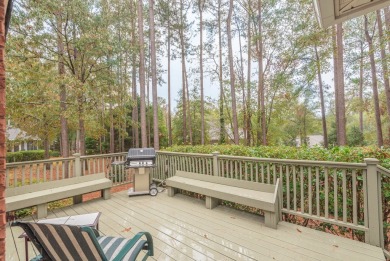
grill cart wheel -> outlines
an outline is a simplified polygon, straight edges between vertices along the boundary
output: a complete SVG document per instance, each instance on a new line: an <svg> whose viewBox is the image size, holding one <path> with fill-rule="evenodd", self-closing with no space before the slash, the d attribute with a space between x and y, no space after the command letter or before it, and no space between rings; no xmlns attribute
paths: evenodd
<svg viewBox="0 0 390 261"><path fill-rule="evenodd" d="M155 196L159 193L158 192L157 188L151 188L150 190L150 194L151 196Z"/></svg>

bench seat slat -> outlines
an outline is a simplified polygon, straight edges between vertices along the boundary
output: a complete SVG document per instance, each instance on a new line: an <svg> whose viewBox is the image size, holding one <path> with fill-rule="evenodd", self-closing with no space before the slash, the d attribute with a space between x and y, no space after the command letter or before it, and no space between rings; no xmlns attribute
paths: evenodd
<svg viewBox="0 0 390 261"><path fill-rule="evenodd" d="M43 205L49 202L77 196L96 191L105 191L103 197L107 198L109 195L109 190L112 186L112 180L105 178L104 173L96 174L71 178L63 180L52 181L25 186L26 187L23 194L23 187L18 187L5 190L7 195L5 199L6 205L6 211L12 211L28 207Z"/></svg>
<svg viewBox="0 0 390 261"><path fill-rule="evenodd" d="M273 203L273 193L269 193L260 191L256 191L252 190L213 183L208 182L204 181L191 179L182 177L175 176L166 181L166 185L177 188L190 191L204 195L245 205L269 211L276 211Z"/></svg>
<svg viewBox="0 0 390 261"><path fill-rule="evenodd" d="M177 189L180 189L201 194L206 196L206 207L210 209L217 207L221 200L224 200L252 207L260 209L264 211L265 226L276 229L281 216L280 210L281 202L281 187L278 179L276 180L276 184L265 184L249 181L245 181L215 176L205 175L194 173L181 171L177 171L175 176L168 178L166 182L169 196L174 196Z"/></svg>

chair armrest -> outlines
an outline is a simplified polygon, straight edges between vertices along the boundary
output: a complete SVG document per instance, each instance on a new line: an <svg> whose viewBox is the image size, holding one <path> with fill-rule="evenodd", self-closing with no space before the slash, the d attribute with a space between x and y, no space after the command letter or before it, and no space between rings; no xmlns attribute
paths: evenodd
<svg viewBox="0 0 390 261"><path fill-rule="evenodd" d="M145 236L147 240L145 244L149 245L147 250L148 252L147 254L148 256L152 256L154 255L153 240L151 234L147 232L139 232L127 243L113 260L114 261L119 261L123 259L128 252L134 245L142 236Z"/></svg>

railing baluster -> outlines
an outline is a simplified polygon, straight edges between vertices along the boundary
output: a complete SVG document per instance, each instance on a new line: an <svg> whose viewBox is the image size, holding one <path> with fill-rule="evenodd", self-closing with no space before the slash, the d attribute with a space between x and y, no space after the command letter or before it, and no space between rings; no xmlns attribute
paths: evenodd
<svg viewBox="0 0 390 261"><path fill-rule="evenodd" d="M249 163L245 162L244 167L245 169L244 170L245 180L248 180L248 164Z"/></svg>
<svg viewBox="0 0 390 261"><path fill-rule="evenodd" d="M352 190L353 208L353 224L356 225L357 225L357 201L356 184L356 170L353 170L352 173Z"/></svg>
<svg viewBox="0 0 390 261"><path fill-rule="evenodd" d="M10 169L8 168L6 168L6 184L5 185L7 189L9 187L10 173ZM14 168L11 169L14 170Z"/></svg>
<svg viewBox="0 0 390 261"><path fill-rule="evenodd" d="M206 163L206 159L202 159L203 165L203 170L204 174L208 175L206 174L209 174L207 172Z"/></svg>
<svg viewBox="0 0 390 261"><path fill-rule="evenodd" d="M296 186L297 188L296 179L296 167L294 164L293 169L293 186L294 202L294 211L297 211L297 191Z"/></svg>
<svg viewBox="0 0 390 261"><path fill-rule="evenodd" d="M254 181L255 180L254 175L254 164L253 166L254 162L251 162L250 165L250 178L251 176L250 181Z"/></svg>
<svg viewBox="0 0 390 261"><path fill-rule="evenodd" d="M309 207L309 214L312 215L312 176L311 167L309 167L308 170L308 191Z"/></svg>
<svg viewBox="0 0 390 261"><path fill-rule="evenodd" d="M289 174L290 170L289 165L286 165L286 183L287 199L287 209L290 210L290 176Z"/></svg>
<svg viewBox="0 0 390 261"><path fill-rule="evenodd" d="M273 167L273 184L276 184L276 165L274 162ZM271 183L272 182L268 183L271 184Z"/></svg>
<svg viewBox="0 0 390 261"><path fill-rule="evenodd" d="M319 189L320 191L319 185L320 181L319 183L319 167L316 167L316 214L317 216L321 216L320 211L320 194Z"/></svg>
<svg viewBox="0 0 390 261"><path fill-rule="evenodd" d="M93 159L93 164L94 174L97 173L96 170L96 163L97 159Z"/></svg>
<svg viewBox="0 0 390 261"><path fill-rule="evenodd" d="M56 165L56 180L59 180L59 162L57 162ZM62 162L65 163L66 165L66 162Z"/></svg>
<svg viewBox="0 0 390 261"><path fill-rule="evenodd" d="M259 182L259 174L258 167L259 163L256 162L255 165L255 176L256 182Z"/></svg>
<svg viewBox="0 0 390 261"><path fill-rule="evenodd" d="M347 193L346 176L346 170L344 169L342 174L343 174L342 180L343 194L343 222L347 222Z"/></svg>
<svg viewBox="0 0 390 261"><path fill-rule="evenodd" d="M39 184L41 181L40 175L40 171L39 164L35 164L36 168L36 171Z"/></svg>
<svg viewBox="0 0 390 261"><path fill-rule="evenodd" d="M328 174L328 168L325 168L325 172L324 176L325 180L324 179L325 183L325 194L324 192L325 200L325 218L329 219L329 198L328 194L329 195Z"/></svg>
<svg viewBox="0 0 390 261"><path fill-rule="evenodd" d="M334 219L337 220L338 220L338 186L337 171L337 167L334 171L334 176L333 174L334 181L333 179L334 187Z"/></svg>
<svg viewBox="0 0 390 261"><path fill-rule="evenodd" d="M46 172L46 166L45 165L47 164L41 164L43 169L43 179L45 183L47 181Z"/></svg>
<svg viewBox="0 0 390 261"><path fill-rule="evenodd" d="M261 182L264 183L265 183L264 167L264 164L261 164Z"/></svg>
<svg viewBox="0 0 390 261"><path fill-rule="evenodd" d="M238 171L238 164L236 160L234 162L234 179L237 179Z"/></svg>
<svg viewBox="0 0 390 261"><path fill-rule="evenodd" d="M282 173L283 169L283 165L280 165L279 171L280 181L281 186L283 189L283 171ZM282 188L282 202L281 200L282 204L281 208L283 208L283 195L284 193Z"/></svg>
<svg viewBox="0 0 390 261"><path fill-rule="evenodd" d="M61 174L61 179L65 179L65 166L66 162L63 162L62 165L62 174L61 172L62 176ZM69 177L73 176L74 173L72 171L72 174L69 168Z"/></svg>
<svg viewBox="0 0 390 261"><path fill-rule="evenodd" d="M21 185L24 186L25 184L25 172L26 166L24 166L26 165L22 166L22 176Z"/></svg>
<svg viewBox="0 0 390 261"><path fill-rule="evenodd" d="M363 172L363 189L364 207L364 226L367 227L368 227L368 202L367 185L367 172L365 169ZM366 232L366 242L367 240L368 232L367 234Z"/></svg>
<svg viewBox="0 0 390 261"><path fill-rule="evenodd" d="M229 171L228 172L229 178L234 178L233 175L233 161L231 160L229 160L230 164L229 165Z"/></svg>
<svg viewBox="0 0 390 261"><path fill-rule="evenodd" d="M32 165L31 164L27 165L29 166L29 180L30 178L29 183L29 184L33 184L33 174Z"/></svg>
<svg viewBox="0 0 390 261"><path fill-rule="evenodd" d="M50 163L50 180L53 181L53 163Z"/></svg>
<svg viewBox="0 0 390 261"><path fill-rule="evenodd" d="M301 196L300 201L301 199L301 213L304 213L304 179L303 166L300 166L300 177L301 189L300 187Z"/></svg>
<svg viewBox="0 0 390 261"><path fill-rule="evenodd" d="M270 166L271 165L267 164L267 184L271 184L270 179Z"/></svg>
<svg viewBox="0 0 390 261"><path fill-rule="evenodd" d="M240 162L242 161L238 162L239 166L239 178L241 181L242 177L242 173L243 175L242 170L242 162Z"/></svg>

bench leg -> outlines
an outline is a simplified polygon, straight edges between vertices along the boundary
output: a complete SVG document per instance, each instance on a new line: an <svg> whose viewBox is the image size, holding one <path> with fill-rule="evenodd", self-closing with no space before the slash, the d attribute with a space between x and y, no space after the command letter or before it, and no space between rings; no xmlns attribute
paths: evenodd
<svg viewBox="0 0 390 261"><path fill-rule="evenodd" d="M42 203L44 204L37 205L37 218L39 219L46 218L47 216L47 203Z"/></svg>
<svg viewBox="0 0 390 261"><path fill-rule="evenodd" d="M111 198L111 195L109 187L108 189L106 189L102 190L102 197L106 200Z"/></svg>
<svg viewBox="0 0 390 261"><path fill-rule="evenodd" d="M220 200L218 199L207 196L206 197L206 208L208 209L212 209L216 207L220 204Z"/></svg>
<svg viewBox="0 0 390 261"><path fill-rule="evenodd" d="M171 197L173 197L176 193L176 189L172 187L167 187L168 192L168 196Z"/></svg>
<svg viewBox="0 0 390 261"><path fill-rule="evenodd" d="M276 213L267 211L264 211L265 222L265 226L268 227L275 229L277 229L277 225L279 220L278 217L278 215Z"/></svg>
<svg viewBox="0 0 390 261"><path fill-rule="evenodd" d="M82 195L76 195L78 196L74 196L73 199L73 204L77 204L82 203Z"/></svg>

